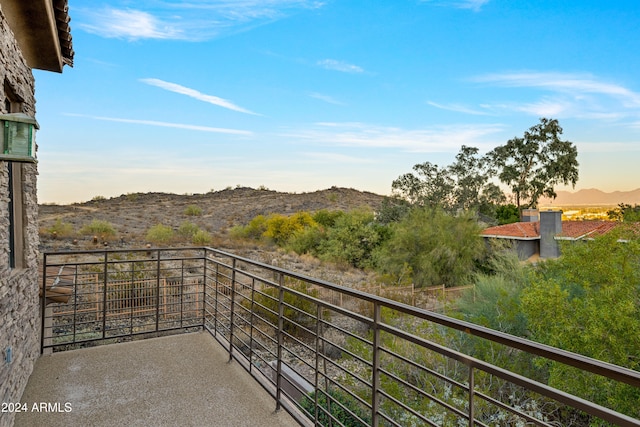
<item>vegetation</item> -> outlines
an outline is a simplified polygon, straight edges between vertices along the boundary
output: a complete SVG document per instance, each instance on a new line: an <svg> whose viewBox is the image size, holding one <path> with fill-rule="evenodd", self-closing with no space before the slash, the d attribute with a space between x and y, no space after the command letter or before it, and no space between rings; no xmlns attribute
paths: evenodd
<svg viewBox="0 0 640 427"><path fill-rule="evenodd" d="M417 174L408 173L393 181L392 188L396 196L406 200L413 205L426 206L439 206L450 212L461 210L474 210L486 215L494 216L496 207L504 203L506 199L501 189L492 181L495 177L511 189L519 213L522 208L535 208L541 196L556 197L554 187L559 184L576 184L578 177L577 149L572 142L561 140L562 130L557 120L542 118L539 123L525 132L522 138L516 137L508 141L505 145L497 147L485 156L479 157L477 148L462 146L453 164L447 167L443 167L427 162L415 165L413 169Z"/></svg>
<svg viewBox="0 0 640 427"><path fill-rule="evenodd" d="M198 229L191 237L191 242L195 245L206 245L210 244L212 240L212 236L208 232L204 230Z"/></svg>
<svg viewBox="0 0 640 427"><path fill-rule="evenodd" d="M304 336L307 330L311 330L315 329L316 304L304 297L297 294L303 294L312 297L317 297L318 291L314 289L310 289L309 284L305 282L294 282L287 284L287 288L293 291L288 291L284 292L283 297L284 307L283 311L284 323L284 330L292 335L300 337ZM255 303L254 310L258 315L273 325L278 325L279 288L274 287L270 287L255 293L254 298ZM243 305L251 304L249 300L244 300ZM328 312L325 316L326 320L330 319Z"/></svg>
<svg viewBox="0 0 640 427"><path fill-rule="evenodd" d="M198 216L202 215L202 209L199 207L195 205L189 205L184 209L184 214L188 216Z"/></svg>
<svg viewBox="0 0 640 427"><path fill-rule="evenodd" d="M440 206L451 213L461 209L466 210L473 209L488 214L492 214L495 204L504 203L505 197L501 190L492 182L491 165L487 157L478 157L478 148L462 146L453 164L442 168L429 162L418 164L413 167L418 176L410 173L401 176L392 183L392 189L397 196L406 200L413 205L432 207Z"/></svg>
<svg viewBox="0 0 640 427"><path fill-rule="evenodd" d="M60 237L67 237L72 235L74 231L72 224L65 222L64 223L59 217L54 224L46 229L46 232L53 236Z"/></svg>
<svg viewBox="0 0 640 427"><path fill-rule="evenodd" d="M115 236L116 235L116 231L112 224L107 221L99 220L94 220L90 223L85 225L81 228L80 233L84 235L94 235L99 237L103 239Z"/></svg>
<svg viewBox="0 0 640 427"><path fill-rule="evenodd" d="M614 220L626 222L640 222L640 205L637 204L633 206L629 205L631 204L620 203L617 208L606 211L609 218Z"/></svg>
<svg viewBox="0 0 640 427"><path fill-rule="evenodd" d="M175 233L173 229L169 226L161 224L157 224L149 229L146 234L146 239L152 243L161 244L165 244L170 242L174 239Z"/></svg>
<svg viewBox="0 0 640 427"><path fill-rule="evenodd" d="M336 389L332 389L327 392L320 390L317 392L318 418L318 425L328 427L334 425L342 425L346 427L365 427L371 425L371 411L365 408L354 398L346 393ZM314 419L316 407L316 391L301 400L301 405L309 419Z"/></svg>
<svg viewBox="0 0 640 427"><path fill-rule="evenodd" d="M509 186L514 196L518 208L537 208L538 200L543 196L555 198L554 185L561 184L575 186L578 179L578 171L577 150L573 142L560 140L563 131L557 120L542 118L539 123L525 132L523 138L515 137L502 146L496 148L487 155L497 172L497 176L501 182Z"/></svg>
<svg viewBox="0 0 640 427"><path fill-rule="evenodd" d="M534 339L541 342L632 369L640 371L640 361L637 357L640 352L640 310L640 239L610 233L596 239L564 246L562 258L547 261L534 270L532 279L523 291L520 309L528 319L528 326ZM549 384L570 391L590 400L640 418L640 389L620 384L615 385L604 379L550 362L549 367ZM622 237L627 243L619 242Z"/></svg>
<svg viewBox="0 0 640 427"><path fill-rule="evenodd" d="M485 246L480 234L481 229L474 215L468 212L455 216L448 214L439 208L414 208L402 220L392 225L390 238L377 254L377 264L382 272L392 275L400 280L403 275L408 273L412 275L413 282L417 287L434 285L457 286L468 284L475 269L476 262L483 258Z"/></svg>

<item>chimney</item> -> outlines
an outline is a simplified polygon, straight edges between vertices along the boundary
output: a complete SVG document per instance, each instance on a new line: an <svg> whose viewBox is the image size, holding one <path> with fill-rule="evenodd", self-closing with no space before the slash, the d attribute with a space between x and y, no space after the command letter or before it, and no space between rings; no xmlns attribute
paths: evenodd
<svg viewBox="0 0 640 427"><path fill-rule="evenodd" d="M521 222L538 222L539 220L539 213L537 209L523 209L521 213Z"/></svg>
<svg viewBox="0 0 640 427"><path fill-rule="evenodd" d="M555 236L562 233L562 210L549 210L540 212L540 258L558 258L560 255L560 251L558 243L555 239Z"/></svg>

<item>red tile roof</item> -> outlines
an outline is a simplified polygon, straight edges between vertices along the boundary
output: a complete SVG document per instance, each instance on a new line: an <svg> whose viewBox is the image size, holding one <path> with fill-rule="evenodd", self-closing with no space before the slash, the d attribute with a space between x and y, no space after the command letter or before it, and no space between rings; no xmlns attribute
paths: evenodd
<svg viewBox="0 0 640 427"><path fill-rule="evenodd" d="M578 239L588 237L593 237L605 234L621 224L617 222L607 221L580 221L570 220L568 221L562 221L562 232L557 237L569 239ZM509 238L520 240L532 240L539 239L540 235L539 222L518 222L515 223L491 227L484 230L481 234L486 237Z"/></svg>

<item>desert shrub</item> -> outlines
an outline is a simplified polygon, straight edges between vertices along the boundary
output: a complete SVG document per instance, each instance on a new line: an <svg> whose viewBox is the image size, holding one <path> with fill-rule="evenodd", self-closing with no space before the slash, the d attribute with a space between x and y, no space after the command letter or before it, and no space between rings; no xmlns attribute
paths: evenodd
<svg viewBox="0 0 640 427"><path fill-rule="evenodd" d="M379 245L383 241L378 227L374 222L374 216L373 212L364 210L354 210L338 217L335 222L334 226L327 230L326 239L321 242L318 249L319 257L323 259L335 262L345 262L355 267L363 268L371 266L372 260L372 253Z"/></svg>
<svg viewBox="0 0 640 427"><path fill-rule="evenodd" d="M337 219L345 214L345 212L337 210L331 210L322 209L314 213L312 217L314 221L325 228L329 228L334 226Z"/></svg>
<svg viewBox="0 0 640 427"><path fill-rule="evenodd" d="M330 413L332 417L346 427L363 427L371 425L371 410L367 408L350 395L338 389L331 389L327 392L323 390L318 390L318 425L324 426L339 425L327 414ZM314 419L315 415L315 391L306 396L302 399L301 405L306 414L310 419Z"/></svg>
<svg viewBox="0 0 640 427"><path fill-rule="evenodd" d="M174 239L174 231L171 227L160 224L157 224L149 229L147 232L146 237L147 240L154 243L167 243Z"/></svg>
<svg viewBox="0 0 640 427"><path fill-rule="evenodd" d="M317 255L319 246L325 237L325 234L320 227L308 227L301 230L294 232L285 245L286 249L291 250L300 255L305 254Z"/></svg>
<svg viewBox="0 0 640 427"><path fill-rule="evenodd" d="M267 226L267 218L263 215L258 215L251 220L246 226L238 226L234 227L230 230L231 236L237 237L253 239L257 240L261 239L263 234L266 230Z"/></svg>
<svg viewBox="0 0 640 427"><path fill-rule="evenodd" d="M298 212L288 217L280 214L274 214L267 216L266 229L262 235L279 245L284 245L293 234L302 230L307 227L317 226L317 224L308 212Z"/></svg>
<svg viewBox="0 0 640 427"><path fill-rule="evenodd" d="M477 266L477 262L483 259L486 248L480 234L481 230L473 214L468 212L457 215L452 215L439 208L414 208L398 222L391 225L392 235L376 255L376 262L380 272L396 276L406 274L408 265L414 282L419 287L436 285L457 286L468 284L473 278L473 274Z"/></svg>
<svg viewBox="0 0 640 427"><path fill-rule="evenodd" d="M306 333L305 328L313 330L315 328L316 304L309 300L293 293L284 291L284 330L294 336L304 336ZM254 301L262 306L255 305L254 310L263 318L272 324L278 325L279 288L275 287L270 287L254 295ZM318 291L314 289L309 289L309 284L305 282L295 282L286 288L317 298ZM329 312L323 315L325 320L330 319ZM250 305L250 301L246 300L245 303Z"/></svg>
<svg viewBox="0 0 640 427"><path fill-rule="evenodd" d="M105 201L106 199L106 197L99 195L95 196L90 200L96 202L101 201Z"/></svg>
<svg viewBox="0 0 640 427"><path fill-rule="evenodd" d="M195 205L189 205L184 209L184 214L188 216L198 216L202 215L202 209L199 207Z"/></svg>
<svg viewBox="0 0 640 427"><path fill-rule="evenodd" d="M50 234L54 234L60 237L64 237L69 236L73 234L73 228L72 224L65 222L64 223L59 217L54 224L46 229L46 232Z"/></svg>
<svg viewBox="0 0 640 427"><path fill-rule="evenodd" d="M209 244L212 240L211 236L207 231L198 229L192 236L192 243L196 245L205 245Z"/></svg>
<svg viewBox="0 0 640 427"><path fill-rule="evenodd" d="M96 235L102 238L111 237L116 235L116 231L112 224L107 221L99 220L94 220L90 223L85 225L81 228L80 233L84 235Z"/></svg>
<svg viewBox="0 0 640 427"><path fill-rule="evenodd" d="M191 240L195 234L199 231L199 227L195 224L187 221L183 221L178 229L178 233L180 236L185 238Z"/></svg>

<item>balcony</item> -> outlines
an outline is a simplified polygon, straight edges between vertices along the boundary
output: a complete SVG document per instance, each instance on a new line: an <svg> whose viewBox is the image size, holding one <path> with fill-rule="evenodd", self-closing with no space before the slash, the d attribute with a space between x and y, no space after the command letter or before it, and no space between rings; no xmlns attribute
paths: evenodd
<svg viewBox="0 0 640 427"><path fill-rule="evenodd" d="M209 248L186 248L52 253L44 253L43 288L42 351L55 353L40 359L24 396L39 388L35 381L60 383L33 401L58 402L77 399L73 417L93 410L110 422L129 424L146 416L132 411L141 404L136 399L127 410L109 411L109 406L137 395L153 414L186 412L184 416L207 416L209 420L225 419L214 411L219 399L240 405L230 412L237 418L227 425L286 425L287 421L307 425L461 426L515 425L564 426L570 413L575 426L604 421L619 426L640 426L639 420L552 387L523 371L512 361L526 359L538 365L551 364L566 366L583 374L604 378L607 384L640 387L640 373L351 289ZM250 420L245 403L235 402L233 396L254 395L254 391L236 391L224 397L228 385L244 382L242 374L253 379L255 388L261 386L272 406L259 414L257 424ZM102 411L97 403L80 404L86 396L85 389L113 394ZM509 357L489 361L473 356L478 346ZM66 377L83 378L63 394ZM108 382L102 371L110 375L122 370L122 376ZM27 414L16 417L16 425L20 425ZM227 383L218 382L215 376L227 377ZM182 376L191 387L182 388ZM79 395L67 394L79 387Z"/></svg>

